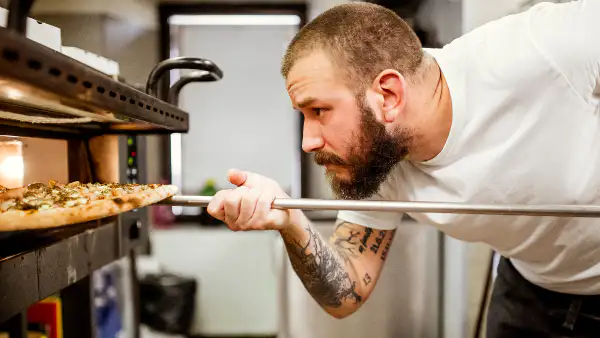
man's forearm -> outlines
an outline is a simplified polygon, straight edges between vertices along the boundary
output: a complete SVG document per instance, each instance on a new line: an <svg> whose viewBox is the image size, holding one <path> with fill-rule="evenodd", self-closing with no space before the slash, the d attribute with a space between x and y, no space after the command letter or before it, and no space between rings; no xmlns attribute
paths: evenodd
<svg viewBox="0 0 600 338"><path fill-rule="evenodd" d="M306 218L299 222L281 231L290 259L292 266L306 288L315 300L331 314L337 316L342 316L348 313L350 309L356 309L364 298L357 289L358 282L356 274L348 260L325 240L314 228Z"/></svg>

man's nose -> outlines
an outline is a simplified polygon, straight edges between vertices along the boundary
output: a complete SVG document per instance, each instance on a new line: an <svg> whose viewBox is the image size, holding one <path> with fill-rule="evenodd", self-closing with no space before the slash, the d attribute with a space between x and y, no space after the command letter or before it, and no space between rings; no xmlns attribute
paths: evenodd
<svg viewBox="0 0 600 338"><path fill-rule="evenodd" d="M302 150L308 153L316 151L320 149L324 146L324 141L321 135L319 126L315 125L309 121L305 121L303 131Z"/></svg>

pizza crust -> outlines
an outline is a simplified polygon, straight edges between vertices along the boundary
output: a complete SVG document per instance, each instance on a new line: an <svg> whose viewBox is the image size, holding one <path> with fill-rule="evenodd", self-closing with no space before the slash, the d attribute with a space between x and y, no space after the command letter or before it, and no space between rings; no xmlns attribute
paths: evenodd
<svg viewBox="0 0 600 338"><path fill-rule="evenodd" d="M52 228L67 225L86 222L117 215L121 213L153 204L177 194L177 187L172 185L163 185L158 187L124 195L117 197L91 201L87 204L71 207L55 208L43 210L9 210L5 212L0 212L0 231L12 231L42 229Z"/></svg>

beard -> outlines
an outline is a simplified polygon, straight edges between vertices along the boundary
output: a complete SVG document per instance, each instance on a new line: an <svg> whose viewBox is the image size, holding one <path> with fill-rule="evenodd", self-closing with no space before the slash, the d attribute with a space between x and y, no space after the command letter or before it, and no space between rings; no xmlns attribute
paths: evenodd
<svg viewBox="0 0 600 338"><path fill-rule="evenodd" d="M348 172L348 177L341 178L331 171L326 174L334 194L340 199L366 199L378 192L380 187L394 167L408 155L411 138L411 134L406 128L398 128L389 134L383 123L376 120L374 112L366 103L365 97L357 97L358 107L361 112L361 119L358 133L352 139L357 141L349 146L347 161L334 154L322 151L317 152L314 159L317 164L322 165L330 164L344 167Z"/></svg>

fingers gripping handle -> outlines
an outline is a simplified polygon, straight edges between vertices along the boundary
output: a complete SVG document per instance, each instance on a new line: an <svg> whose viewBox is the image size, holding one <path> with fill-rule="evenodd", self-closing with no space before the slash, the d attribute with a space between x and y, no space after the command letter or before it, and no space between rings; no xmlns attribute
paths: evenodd
<svg viewBox="0 0 600 338"><path fill-rule="evenodd" d="M414 212L431 213L478 214L501 215L554 216L552 217L600 217L600 206L590 205L528 205L474 204L439 202L412 202L390 201L362 201L340 200L304 199L278 198L273 201L273 208L282 209L329 210L375 211L405 213ZM165 200L159 204L179 206L207 207L211 200L212 196L188 196L178 195Z"/></svg>

